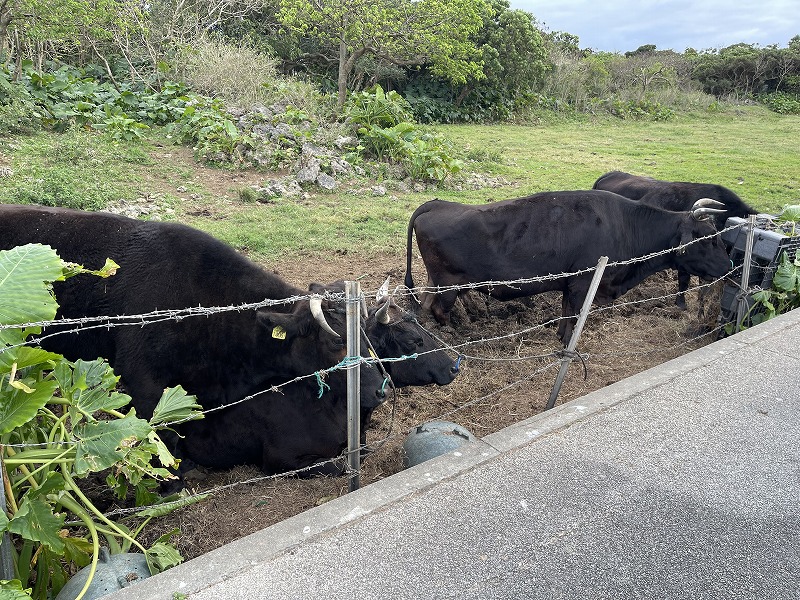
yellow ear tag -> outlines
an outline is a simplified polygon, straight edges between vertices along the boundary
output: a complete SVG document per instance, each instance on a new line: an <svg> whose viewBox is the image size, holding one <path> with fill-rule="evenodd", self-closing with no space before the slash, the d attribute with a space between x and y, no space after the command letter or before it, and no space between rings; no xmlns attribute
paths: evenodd
<svg viewBox="0 0 800 600"><path fill-rule="evenodd" d="M378 357L375 353L372 348L369 348L369 353L372 358L377 359L378 359Z"/></svg>
<svg viewBox="0 0 800 600"><path fill-rule="evenodd" d="M272 331L272 336L273 338L282 340L286 338L287 333L285 329L281 326L276 326Z"/></svg>

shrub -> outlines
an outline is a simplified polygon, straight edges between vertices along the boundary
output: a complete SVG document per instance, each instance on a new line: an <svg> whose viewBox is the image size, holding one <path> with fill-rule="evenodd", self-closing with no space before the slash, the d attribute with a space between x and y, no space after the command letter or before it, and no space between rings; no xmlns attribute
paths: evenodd
<svg viewBox="0 0 800 600"><path fill-rule="evenodd" d="M285 76L278 73L275 59L247 44L234 45L205 37L195 41L180 52L175 59L175 75L178 80L200 94L222 99L229 105L246 109L259 104L289 103L317 119L329 119L333 117L333 103L327 101L315 86L296 77Z"/></svg>
<svg viewBox="0 0 800 600"><path fill-rule="evenodd" d="M393 127L403 122L412 121L413 117L410 104L398 93L394 91L384 92L379 84L368 90L350 94L343 108L343 114L351 123L355 129L375 127L386 128Z"/></svg>
<svg viewBox="0 0 800 600"><path fill-rule="evenodd" d="M800 114L800 97L796 94L790 94L782 92L762 95L759 99L764 104L771 110L780 114Z"/></svg>
<svg viewBox="0 0 800 600"><path fill-rule="evenodd" d="M39 122L40 116L33 98L25 87L11 83L11 75L7 69L0 67L0 134L31 133L39 128Z"/></svg>

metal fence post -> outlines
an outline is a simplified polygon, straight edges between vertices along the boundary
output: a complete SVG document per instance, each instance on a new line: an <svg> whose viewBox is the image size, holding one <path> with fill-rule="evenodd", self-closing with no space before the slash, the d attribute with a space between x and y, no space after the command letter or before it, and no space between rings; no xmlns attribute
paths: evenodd
<svg viewBox="0 0 800 600"><path fill-rule="evenodd" d="M347 429L348 441L348 449L347 462L349 474L349 491L354 491L360 487L360 404L360 364L347 368L347 397L348 425ZM347 355L351 357L360 357L360 284L356 281L345 281L346 303Z"/></svg>
<svg viewBox="0 0 800 600"><path fill-rule="evenodd" d="M574 328L571 337L565 350L564 356L561 361L561 366L549 398L546 408L548 410L553 408L570 364L571 364L576 346L589 313L607 263L609 257L603 256L599 260L597 266L575 327Z"/></svg>
<svg viewBox="0 0 800 600"><path fill-rule="evenodd" d="M749 215L747 227L747 235L744 254L740 289L737 307L736 332L740 331L746 314L749 308L748 300L749 292L749 281L752 262L752 254L756 221L756 215Z"/></svg>

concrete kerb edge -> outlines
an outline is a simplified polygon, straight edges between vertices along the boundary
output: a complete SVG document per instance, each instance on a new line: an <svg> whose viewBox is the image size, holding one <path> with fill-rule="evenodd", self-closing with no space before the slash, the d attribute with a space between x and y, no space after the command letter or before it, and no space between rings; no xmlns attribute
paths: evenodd
<svg viewBox="0 0 800 600"><path fill-rule="evenodd" d="M380 481L330 501L216 549L162 573L142 580L135 585L109 595L115 600L134 599L140 600L171 599L176 593L185 595L197 592L234 575L240 575L258 564L282 554L308 539L339 528L466 471L496 456L498 452L486 444L477 441L463 446L458 450L414 466Z"/></svg>
<svg viewBox="0 0 800 600"><path fill-rule="evenodd" d="M112 600L137 599L172 599L175 594L191 594L246 571L258 564L275 557L311 538L330 532L427 489L442 481L452 478L515 448L522 446L639 395L646 390L663 385L671 380L757 343L783 329L800 325L800 310L797 310L716 342L621 381L597 390L506 428L452 452L403 471L242 538L108 596Z"/></svg>

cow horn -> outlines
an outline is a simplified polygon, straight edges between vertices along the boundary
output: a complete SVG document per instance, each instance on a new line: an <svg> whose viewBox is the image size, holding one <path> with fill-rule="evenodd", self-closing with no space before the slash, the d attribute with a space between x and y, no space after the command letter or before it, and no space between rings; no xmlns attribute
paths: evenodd
<svg viewBox="0 0 800 600"><path fill-rule="evenodd" d="M366 300L363 294L361 294L360 297L360 304L361 312L364 319L368 318L368 310L366 302Z"/></svg>
<svg viewBox="0 0 800 600"><path fill-rule="evenodd" d="M388 277L381 286L377 292L376 296L376 300L379 301L389 296L389 285L390 277Z"/></svg>
<svg viewBox="0 0 800 600"><path fill-rule="evenodd" d="M318 294L313 294L309 299L310 310L314 318L323 330L337 337L341 337L337 332L332 329L326 320L322 310L322 296Z"/></svg>
<svg viewBox="0 0 800 600"><path fill-rule="evenodd" d="M387 297L385 300L375 313L376 321L384 325L389 325L390 319L388 312L391 299Z"/></svg>
<svg viewBox="0 0 800 600"><path fill-rule="evenodd" d="M693 205L691 211L692 216L697 220L704 220L716 214L722 214L727 213L727 208L711 208L714 207L725 207L725 204L709 198L703 198L696 201Z"/></svg>

